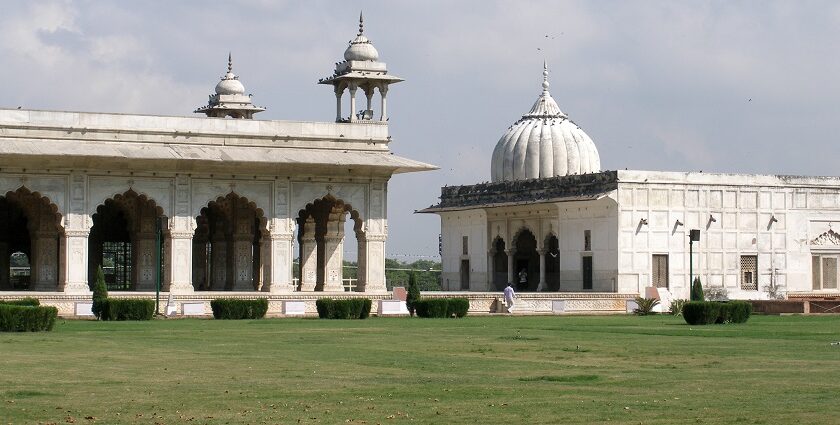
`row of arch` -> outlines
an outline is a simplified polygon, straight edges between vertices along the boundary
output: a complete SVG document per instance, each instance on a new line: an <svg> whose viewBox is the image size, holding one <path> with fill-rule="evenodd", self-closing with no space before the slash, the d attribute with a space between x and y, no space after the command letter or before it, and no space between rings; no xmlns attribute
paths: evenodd
<svg viewBox="0 0 840 425"><path fill-rule="evenodd" d="M500 291L504 289L508 282L513 283L517 291L558 291L560 287L560 260L559 241L556 235L550 233L543 238L542 244L538 244L537 237L528 228L523 228L515 234L509 244L500 236L496 236L491 243L490 250L491 279L494 289Z"/></svg>
<svg viewBox="0 0 840 425"><path fill-rule="evenodd" d="M104 201L96 209L88 237L88 283L93 282L98 267L102 266L109 291L155 291L159 276L164 290L168 288L165 251L170 248L168 223L163 210L153 199L129 189ZM271 242L267 218L262 210L246 198L232 192L206 204L195 219L195 229L192 239L192 286L196 291L267 291ZM67 273L63 259L65 250L64 221L55 204L39 193L22 187L0 196L0 290L58 291ZM346 218L350 217L359 251L359 275L364 276L363 248L364 242L363 219L358 211L340 199L328 195L305 206L296 217L300 258L295 290L342 290L342 266L345 237L344 226ZM158 270L158 258L162 259Z"/></svg>

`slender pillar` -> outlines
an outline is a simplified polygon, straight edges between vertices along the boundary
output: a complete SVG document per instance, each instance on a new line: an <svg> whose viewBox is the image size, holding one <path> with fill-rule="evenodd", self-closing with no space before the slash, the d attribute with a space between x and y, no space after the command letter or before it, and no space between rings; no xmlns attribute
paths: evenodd
<svg viewBox="0 0 840 425"><path fill-rule="evenodd" d="M342 102L343 88L339 90L339 86L335 88L336 102L336 122L341 122L342 118Z"/></svg>
<svg viewBox="0 0 840 425"><path fill-rule="evenodd" d="M349 85L350 101L350 121L353 122L357 120L356 115L356 96L357 86L353 85Z"/></svg>
<svg viewBox="0 0 840 425"><path fill-rule="evenodd" d="M489 249L487 257L487 278L486 287L485 291L489 291L493 290L495 283L495 249Z"/></svg>
<svg viewBox="0 0 840 425"><path fill-rule="evenodd" d="M372 98L374 93L374 89L371 87L367 89L365 89L366 101L366 110L372 110ZM373 118L371 115L371 119Z"/></svg>
<svg viewBox="0 0 840 425"><path fill-rule="evenodd" d="M380 120L383 121L387 121L387 110L386 97L388 90L387 86L383 86L385 87L380 87L381 107L381 111Z"/></svg>
<svg viewBox="0 0 840 425"><path fill-rule="evenodd" d="M207 255L207 242L202 238L201 240L197 239L193 239L192 244L193 269L192 274L193 288L196 290L209 290L209 283L207 273L208 258Z"/></svg>
<svg viewBox="0 0 840 425"><path fill-rule="evenodd" d="M543 291L547 290L546 285L546 255L547 249L541 249L537 251L539 255L540 263L539 273L540 273L539 277L539 281L537 291Z"/></svg>
<svg viewBox="0 0 840 425"><path fill-rule="evenodd" d="M505 252L507 256L507 262L508 266L507 275L507 283L514 283L515 270L514 269L514 255L515 251L508 248Z"/></svg>
<svg viewBox="0 0 840 425"><path fill-rule="evenodd" d="M303 226L303 233L299 241L300 245L301 291L314 291L317 283L317 244L315 236L315 223L313 217L308 217Z"/></svg>
<svg viewBox="0 0 840 425"><path fill-rule="evenodd" d="M65 248L64 253L65 275L65 280L62 285L63 292L73 294L87 294L91 292L88 283L88 270L87 265L89 228L84 230L65 230Z"/></svg>

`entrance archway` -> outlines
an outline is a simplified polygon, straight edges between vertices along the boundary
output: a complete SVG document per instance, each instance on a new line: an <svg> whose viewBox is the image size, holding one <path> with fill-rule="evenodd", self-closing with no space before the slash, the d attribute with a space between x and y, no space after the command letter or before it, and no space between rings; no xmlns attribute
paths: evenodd
<svg viewBox="0 0 840 425"><path fill-rule="evenodd" d="M193 239L193 285L195 290L224 291L258 291L264 289L264 266L268 261L266 257L269 251L265 245L269 241L267 229L267 221L262 210L247 199L233 192L208 203L196 219L197 226Z"/></svg>
<svg viewBox="0 0 840 425"><path fill-rule="evenodd" d="M57 207L48 199L23 187L13 192L7 192L4 196L0 196L0 290L58 291L59 252L63 231L61 224L61 216L57 211Z"/></svg>
<svg viewBox="0 0 840 425"><path fill-rule="evenodd" d="M537 251L537 242L533 233L527 229L522 229L517 235L514 240L515 251L514 258L514 274L515 284L518 291L536 291L539 281L539 255ZM523 270L526 275L523 276Z"/></svg>
<svg viewBox="0 0 840 425"><path fill-rule="evenodd" d="M89 283L93 285L97 267L102 266L108 291L155 291L158 273L163 274L164 263L163 259L164 237L160 241L160 245L156 246L157 221L163 216L162 208L158 207L154 201L129 189L125 194L116 195L98 206L92 218L93 222L89 239ZM158 252L161 253L161 270L155 270Z"/></svg>
<svg viewBox="0 0 840 425"><path fill-rule="evenodd" d="M345 243L345 225L348 215L352 221L352 228L356 239L357 261L356 275L358 279L354 291L364 291L367 262L364 246L365 242L365 234L363 228L363 221L358 211L342 200L329 195L310 204L298 212L298 233L300 281L299 291L345 291L344 278L343 255Z"/></svg>
<svg viewBox="0 0 840 425"><path fill-rule="evenodd" d="M508 278L508 261L506 251L505 241L500 237L496 237L493 242L491 250L491 259L493 267L492 272L492 280L495 290L502 291L506 287Z"/></svg>

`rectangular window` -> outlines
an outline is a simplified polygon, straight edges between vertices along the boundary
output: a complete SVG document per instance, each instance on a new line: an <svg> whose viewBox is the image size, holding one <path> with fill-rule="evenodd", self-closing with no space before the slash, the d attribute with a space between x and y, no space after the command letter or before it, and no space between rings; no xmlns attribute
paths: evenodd
<svg viewBox="0 0 840 425"><path fill-rule="evenodd" d="M822 257L822 289L837 289L837 273L838 269L836 257Z"/></svg>
<svg viewBox="0 0 840 425"><path fill-rule="evenodd" d="M582 270L583 288L581 289L588 290L593 289L593 260L591 256L582 257Z"/></svg>
<svg viewBox="0 0 840 425"><path fill-rule="evenodd" d="M668 255L660 255L654 254L652 257L652 286L662 288L668 288L669 284Z"/></svg>
<svg viewBox="0 0 840 425"><path fill-rule="evenodd" d="M741 290L750 290L754 291L758 289L756 271L757 273L757 256L753 255L740 256L741 280Z"/></svg>
<svg viewBox="0 0 840 425"><path fill-rule="evenodd" d="M591 231L589 230L585 230L584 233L584 251L590 251L592 250L591 243Z"/></svg>
<svg viewBox="0 0 840 425"><path fill-rule="evenodd" d="M812 256L812 286L813 290L832 290L838 288L838 263L840 259L835 253L831 255L816 255Z"/></svg>
<svg viewBox="0 0 840 425"><path fill-rule="evenodd" d="M463 236L462 239L462 255L468 255L468 236Z"/></svg>

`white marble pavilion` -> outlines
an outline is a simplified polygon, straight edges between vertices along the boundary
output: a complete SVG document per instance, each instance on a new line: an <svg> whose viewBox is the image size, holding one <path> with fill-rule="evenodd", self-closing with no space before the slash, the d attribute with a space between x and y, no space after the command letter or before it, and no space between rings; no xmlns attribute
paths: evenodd
<svg viewBox="0 0 840 425"><path fill-rule="evenodd" d="M103 266L111 292L124 296L149 296L160 277L162 290L182 301L207 300L225 293L279 295L342 292L342 262L344 249L357 249L359 266L356 290L368 294L385 294L384 260L387 237L387 201L389 180L393 174L431 170L434 166L392 155L385 98L390 85L403 80L390 74L370 41L364 35L361 21L358 35L350 44L332 74L318 83L333 86L337 102L335 122L268 121L252 119L263 108L253 105L229 58L228 68L206 105L195 110L203 117L187 117L7 109L0 111L0 297L39 296L45 304L57 305L63 314L74 314L75 303L89 298L90 285L97 267ZM356 247L345 247L344 223L352 220ZM294 246L299 247L300 280L293 278ZM342 113L343 93L349 92L349 112ZM357 111L356 94L365 94L364 108ZM380 103L371 102L378 91Z"/></svg>

